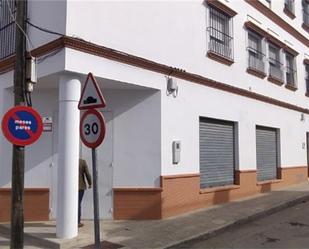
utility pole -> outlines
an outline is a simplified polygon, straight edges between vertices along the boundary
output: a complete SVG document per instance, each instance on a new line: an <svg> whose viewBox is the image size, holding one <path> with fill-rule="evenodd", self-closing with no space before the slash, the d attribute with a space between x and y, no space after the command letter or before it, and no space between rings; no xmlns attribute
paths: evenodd
<svg viewBox="0 0 309 249"><path fill-rule="evenodd" d="M24 157L25 147L21 146L13 145L12 175L11 207L11 236L10 249L23 249L24 240L24 212L23 208L24 176ZM16 45L15 58L14 83L14 106L24 105L25 101L26 70L26 38L24 33L26 33L27 4L27 0L16 0L16 34L15 41Z"/></svg>

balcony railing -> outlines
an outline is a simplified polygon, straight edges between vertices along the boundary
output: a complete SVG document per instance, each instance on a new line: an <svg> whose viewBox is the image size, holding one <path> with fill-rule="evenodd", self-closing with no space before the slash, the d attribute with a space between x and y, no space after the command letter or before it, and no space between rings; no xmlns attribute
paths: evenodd
<svg viewBox="0 0 309 249"><path fill-rule="evenodd" d="M16 9L15 0L6 0L1 2L2 4L0 10L1 21L0 24L0 60L1 60L15 53L15 24L13 20L15 18L11 16L16 14Z"/></svg>
<svg viewBox="0 0 309 249"><path fill-rule="evenodd" d="M4 59L14 54L15 52L15 23L13 22L0 29L0 60Z"/></svg>
<svg viewBox="0 0 309 249"><path fill-rule="evenodd" d="M293 69L295 68L287 67L286 70L286 81L287 85L289 85L295 87L296 87L296 70Z"/></svg>
<svg viewBox="0 0 309 249"><path fill-rule="evenodd" d="M248 49L247 47L249 57L248 58L248 68L261 72L265 73L265 65L264 61L265 55L262 53L254 49L249 47Z"/></svg>
<svg viewBox="0 0 309 249"><path fill-rule="evenodd" d="M283 81L283 74L282 67L282 63L279 63L281 62L274 59L270 58L269 59L269 76L276 79L280 81Z"/></svg>
<svg viewBox="0 0 309 249"><path fill-rule="evenodd" d="M290 12L294 14L295 14L295 7L294 0L285 0L285 9L286 9Z"/></svg>
<svg viewBox="0 0 309 249"><path fill-rule="evenodd" d="M230 60L233 60L233 37L229 36L229 35L222 32L211 27L208 27L207 30L209 33L209 44L208 49L209 51L219 55Z"/></svg>

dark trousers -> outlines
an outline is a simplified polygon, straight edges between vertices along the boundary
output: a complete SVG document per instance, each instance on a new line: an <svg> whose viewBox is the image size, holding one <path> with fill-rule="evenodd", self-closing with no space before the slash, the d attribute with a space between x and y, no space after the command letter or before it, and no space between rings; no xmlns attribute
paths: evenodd
<svg viewBox="0 0 309 249"><path fill-rule="evenodd" d="M81 218L81 205L85 190L79 190L78 201L78 224L80 224Z"/></svg>

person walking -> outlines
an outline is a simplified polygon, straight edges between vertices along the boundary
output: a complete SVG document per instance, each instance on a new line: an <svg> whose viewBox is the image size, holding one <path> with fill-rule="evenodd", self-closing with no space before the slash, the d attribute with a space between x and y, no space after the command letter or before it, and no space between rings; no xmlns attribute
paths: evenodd
<svg viewBox="0 0 309 249"><path fill-rule="evenodd" d="M89 188L93 187L92 186L92 179L90 174L88 168L87 162L83 159L80 158L79 161L79 185L78 204L78 227L82 227L83 225L83 223L81 223L81 206L84 193L87 188L87 186L86 181L87 179L88 187ZM86 180L85 179L86 177Z"/></svg>

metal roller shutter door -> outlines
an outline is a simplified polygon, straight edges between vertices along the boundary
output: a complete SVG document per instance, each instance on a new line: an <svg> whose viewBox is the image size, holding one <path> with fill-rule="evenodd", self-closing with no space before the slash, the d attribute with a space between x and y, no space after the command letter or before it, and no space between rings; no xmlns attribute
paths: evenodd
<svg viewBox="0 0 309 249"><path fill-rule="evenodd" d="M277 177L278 154L277 143L277 133L276 129L269 128L263 127L256 127L256 142L257 164L257 180L262 181L276 179Z"/></svg>
<svg viewBox="0 0 309 249"><path fill-rule="evenodd" d="M200 118L200 187L203 188L209 187L229 185L234 184L234 125L232 122L228 122L204 118Z"/></svg>

